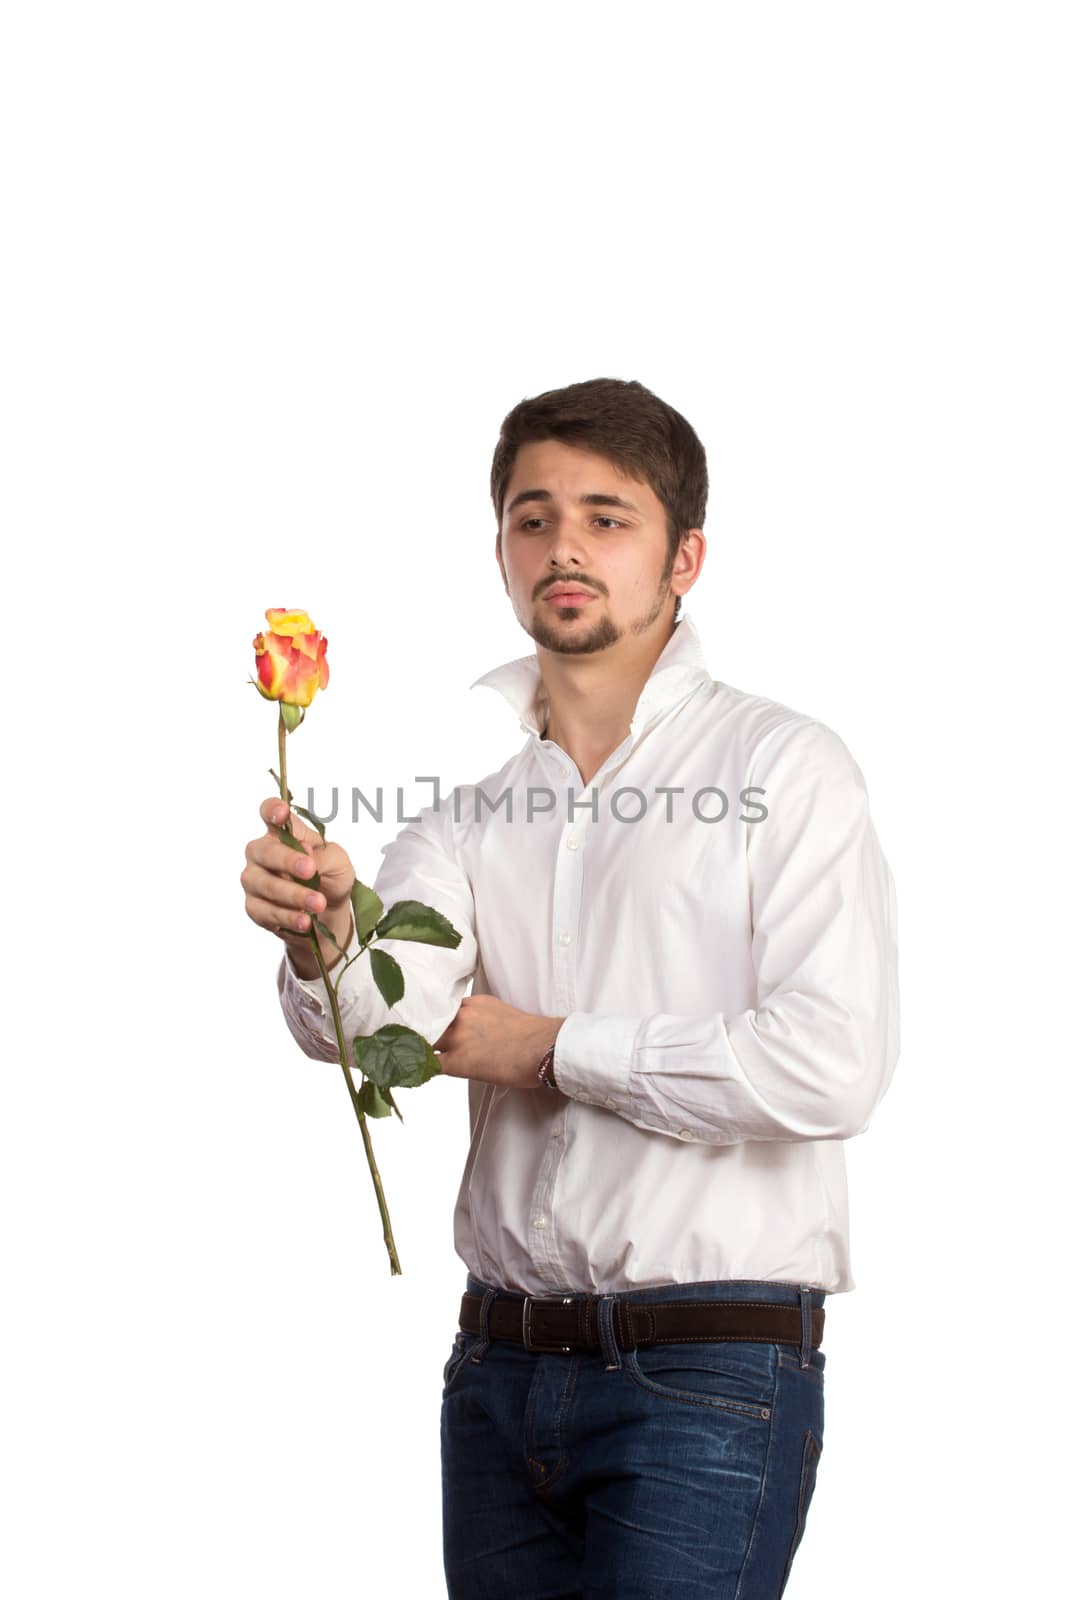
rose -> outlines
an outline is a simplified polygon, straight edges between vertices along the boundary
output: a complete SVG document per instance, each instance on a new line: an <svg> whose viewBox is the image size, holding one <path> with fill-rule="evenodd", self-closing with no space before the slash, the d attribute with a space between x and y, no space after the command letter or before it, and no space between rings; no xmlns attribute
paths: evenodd
<svg viewBox="0 0 1067 1600"><path fill-rule="evenodd" d="M378 939L405 940L457 949L462 937L447 918L430 906L415 900L401 900L387 910L373 888L356 881L351 889L354 951L342 950L329 927L311 914L308 936L326 992L340 1061L359 1124L374 1186L393 1275L401 1272L382 1184L374 1156L367 1119L400 1115L392 1089L415 1087L442 1071L432 1044L414 1030L400 1024L387 1024L373 1034L345 1037L336 988L348 967L368 952L372 978L389 1009L404 997L405 987L401 965L392 954L376 947ZM279 770L274 775L281 797L325 839L325 825L308 810L295 804L287 782L287 736L296 730L318 689L328 687L327 642L304 612L272 607L265 614L270 631L255 636L257 679L252 679L263 698L279 702L278 739ZM306 850L287 821L271 825L275 837L306 859ZM320 935L336 947L342 959L329 969L323 956ZM319 888L318 874L301 880L306 889ZM363 1081L357 1089L352 1067L360 1069Z"/></svg>
<svg viewBox="0 0 1067 1600"><path fill-rule="evenodd" d="M318 690L327 688L329 678L329 667L326 659L327 641L315 628L306 612L271 607L265 613L270 632L260 632L253 641L256 657L257 675L256 686L264 697L294 707L307 708Z"/></svg>

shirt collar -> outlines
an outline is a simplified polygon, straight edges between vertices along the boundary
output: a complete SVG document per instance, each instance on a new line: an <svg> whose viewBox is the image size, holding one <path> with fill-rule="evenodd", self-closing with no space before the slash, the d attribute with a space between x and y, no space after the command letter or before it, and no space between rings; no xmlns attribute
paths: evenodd
<svg viewBox="0 0 1067 1600"><path fill-rule="evenodd" d="M696 628L688 616L682 616L664 646L639 695L630 727L633 736L657 714L674 706L702 681L711 682ZM547 722L547 699L536 654L531 654L498 666L475 680L469 687L485 686L497 689L518 714L520 727L540 739Z"/></svg>

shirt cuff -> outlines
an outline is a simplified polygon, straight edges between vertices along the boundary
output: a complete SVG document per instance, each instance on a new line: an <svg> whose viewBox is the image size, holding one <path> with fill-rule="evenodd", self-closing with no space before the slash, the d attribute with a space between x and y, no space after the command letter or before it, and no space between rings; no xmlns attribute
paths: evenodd
<svg viewBox="0 0 1067 1600"><path fill-rule="evenodd" d="M297 990L304 1000L312 1000L325 1015L330 1013L327 983L320 977L306 979L298 974L291 960L291 953L287 945L282 965L287 985ZM333 973L335 983L344 982L335 975L342 971L356 941L354 918L348 942L341 954L336 954L334 945L325 940L329 952L335 954L336 958L328 970ZM320 935L320 944L324 942ZM309 941L308 950L312 949Z"/></svg>
<svg viewBox="0 0 1067 1600"><path fill-rule="evenodd" d="M319 1010L325 1013L330 1011L326 982L320 977L305 979L298 974L287 950L283 962L286 983L289 988L297 990L305 997L315 1002Z"/></svg>
<svg viewBox="0 0 1067 1600"><path fill-rule="evenodd" d="M557 1088L569 1098L601 1106L611 1111L629 1111L631 1100L631 1078L636 1038L641 1018L608 1017L587 1013L571 1013L565 1019L556 1036L553 1069Z"/></svg>

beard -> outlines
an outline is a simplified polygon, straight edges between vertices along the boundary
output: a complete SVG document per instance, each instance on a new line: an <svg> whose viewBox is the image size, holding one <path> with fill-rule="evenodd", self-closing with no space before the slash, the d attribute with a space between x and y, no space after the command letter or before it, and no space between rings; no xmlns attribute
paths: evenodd
<svg viewBox="0 0 1067 1600"><path fill-rule="evenodd" d="M529 624L523 624L524 630L540 646L557 654L570 655L589 655L608 648L620 639L625 631L637 636L655 625L668 601L674 602L668 587L673 565L673 561L661 575L659 591L651 607L625 629L616 624L609 615L603 614L597 619L586 622L581 616L587 607L560 608L548 615L538 608Z"/></svg>
<svg viewBox="0 0 1067 1600"><path fill-rule="evenodd" d="M608 615L603 615L594 621L579 620L577 608L570 610L564 608L553 616L545 616L539 611L525 629L536 644L557 654L591 654L610 647L621 635L621 631Z"/></svg>

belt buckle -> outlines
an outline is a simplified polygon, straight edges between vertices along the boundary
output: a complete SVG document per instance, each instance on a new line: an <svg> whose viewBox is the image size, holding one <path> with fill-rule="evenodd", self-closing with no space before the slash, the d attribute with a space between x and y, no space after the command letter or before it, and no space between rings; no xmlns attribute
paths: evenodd
<svg viewBox="0 0 1067 1600"><path fill-rule="evenodd" d="M522 1311L522 1338L524 1349L532 1353L559 1353L570 1352L571 1347L567 1345L549 1344L535 1344L531 1337L531 1325L532 1309L535 1304L548 1305L559 1305L572 1303L574 1296L557 1297L540 1297L524 1295Z"/></svg>

